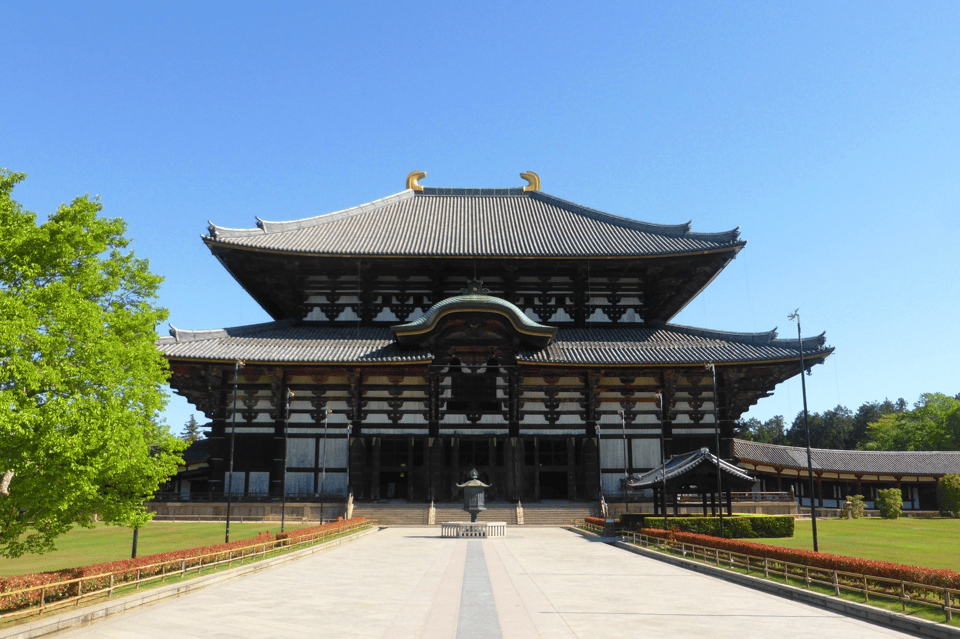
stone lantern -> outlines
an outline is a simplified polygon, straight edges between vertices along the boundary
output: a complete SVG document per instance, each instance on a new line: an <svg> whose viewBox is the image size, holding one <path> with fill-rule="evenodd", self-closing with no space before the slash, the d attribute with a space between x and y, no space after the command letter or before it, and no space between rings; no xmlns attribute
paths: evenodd
<svg viewBox="0 0 960 639"><path fill-rule="evenodd" d="M477 517L479 512L486 510L484 503L484 489L491 487L479 480L477 470L473 469L470 473L470 480L457 486L463 489L464 495L464 510L470 513L472 523L477 521Z"/></svg>

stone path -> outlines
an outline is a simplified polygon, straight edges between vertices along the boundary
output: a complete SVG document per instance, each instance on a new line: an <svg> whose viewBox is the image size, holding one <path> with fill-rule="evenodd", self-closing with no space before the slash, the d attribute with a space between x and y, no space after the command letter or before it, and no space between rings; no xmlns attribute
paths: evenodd
<svg viewBox="0 0 960 639"><path fill-rule="evenodd" d="M833 639L910 636L763 593L630 553L558 528L509 527L506 539L466 540L440 538L438 527L426 528L391 528L344 546L176 599L113 617L81 629L60 633L59 638L183 639L335 637L339 638L420 637L443 639L565 637L697 637L770 638L829 637Z"/></svg>

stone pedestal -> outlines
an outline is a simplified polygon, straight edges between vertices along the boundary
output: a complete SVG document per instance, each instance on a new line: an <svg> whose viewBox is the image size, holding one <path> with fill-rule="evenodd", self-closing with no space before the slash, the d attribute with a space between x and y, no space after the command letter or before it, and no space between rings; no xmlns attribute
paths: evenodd
<svg viewBox="0 0 960 639"><path fill-rule="evenodd" d="M467 538L505 537L506 531L506 522L445 522L441 524L441 537Z"/></svg>

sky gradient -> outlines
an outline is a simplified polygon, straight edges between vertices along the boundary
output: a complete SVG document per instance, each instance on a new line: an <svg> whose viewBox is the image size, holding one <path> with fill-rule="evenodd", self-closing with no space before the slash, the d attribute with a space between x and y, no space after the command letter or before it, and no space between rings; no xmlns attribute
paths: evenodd
<svg viewBox="0 0 960 639"><path fill-rule="evenodd" d="M682 2L610 3L403 3L3 3L6 30L1 42L0 167L29 174L13 197L42 217L79 194L101 195L105 215L126 218L135 252L166 278L160 300L178 329L205 329L268 321L268 317L229 276L200 241L209 220L228 227L254 227L256 219L288 220L330 212L400 192L410 170L426 170L425 186L521 187L520 171L537 171L547 193L617 215L664 224L691 222L694 231L713 232L739 227L748 244L732 264L673 322L747 333L777 328L781 337L797 336L788 314L799 307L805 336L824 332L836 352L807 379L810 411L903 397L912 404L922 392L960 393L960 349L957 345L960 193L960 3L706 3ZM798 376L753 407L747 417L795 416L803 407ZM175 432L196 409L173 396L165 418Z"/></svg>

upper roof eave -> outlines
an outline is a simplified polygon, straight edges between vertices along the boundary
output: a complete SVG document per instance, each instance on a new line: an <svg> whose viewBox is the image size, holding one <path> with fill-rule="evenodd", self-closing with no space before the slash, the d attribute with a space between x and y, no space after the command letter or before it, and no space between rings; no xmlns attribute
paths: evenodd
<svg viewBox="0 0 960 639"><path fill-rule="evenodd" d="M691 224L665 225L639 221L602 212L538 191L525 192L520 189L455 189L425 188L421 193L408 190L358 206L317 216L281 222L268 221L257 218L257 229L234 229L210 224L203 239L211 248L261 250L273 253L338 257L370 256L375 257L477 257L486 256L504 258L544 257L621 258L653 257L726 251L737 252L747 243L739 239L739 228L719 233L701 233L690 231ZM402 210L408 215L432 216L430 198L474 199L481 197L502 198L506 201L527 199L547 206L536 213L504 212L502 205L492 205L482 213L499 222L510 221L509 215L524 215L526 223L543 232L555 249L496 236L491 250L474 250L457 246L448 236L432 240L419 237L409 246L404 246L405 238L401 239L402 250L374 245L339 251L321 241L292 235L274 240L267 238L320 227L420 198L419 214L410 213L411 209L397 209L389 214ZM587 221L579 233L600 233L594 237L576 235L558 242L547 226L537 226L539 217L563 211L578 218L602 225L591 227ZM433 241L439 250L432 251L423 244ZM645 241L625 239L632 237L647 237ZM489 238L480 244L490 246Z"/></svg>

